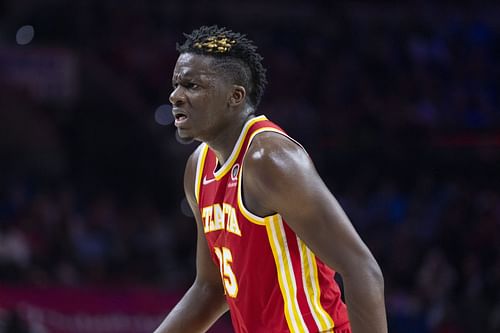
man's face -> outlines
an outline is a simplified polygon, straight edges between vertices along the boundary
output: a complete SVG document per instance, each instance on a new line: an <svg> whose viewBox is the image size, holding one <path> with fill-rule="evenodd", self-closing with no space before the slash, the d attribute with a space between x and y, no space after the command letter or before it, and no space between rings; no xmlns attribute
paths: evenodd
<svg viewBox="0 0 500 333"><path fill-rule="evenodd" d="M175 66L172 79L173 91L170 96L170 101L173 107L173 112L179 137L186 140L194 139L206 142L212 140L227 123L229 120L228 103L231 93L232 85L213 69L211 57L189 53L183 53L179 57Z"/></svg>

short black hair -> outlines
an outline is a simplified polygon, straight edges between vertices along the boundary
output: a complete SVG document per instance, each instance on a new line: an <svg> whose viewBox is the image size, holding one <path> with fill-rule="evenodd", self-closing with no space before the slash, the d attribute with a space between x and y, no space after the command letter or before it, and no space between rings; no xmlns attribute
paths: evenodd
<svg viewBox="0 0 500 333"><path fill-rule="evenodd" d="M248 93L250 103L255 109L259 105L267 82L266 77L266 70L262 64L263 57L257 51L257 46L243 34L232 31L224 27L219 28L216 24L212 26L203 26L194 30L189 34L184 34L186 39L183 44L177 44L176 48L179 53L192 53L210 56L214 58L216 66L221 68L223 72L229 74L234 83L244 86Z"/></svg>

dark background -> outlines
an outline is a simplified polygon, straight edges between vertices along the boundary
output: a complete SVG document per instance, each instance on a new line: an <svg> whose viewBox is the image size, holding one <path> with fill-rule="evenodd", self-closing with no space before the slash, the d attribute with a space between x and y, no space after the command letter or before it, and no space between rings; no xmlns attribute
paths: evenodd
<svg viewBox="0 0 500 333"><path fill-rule="evenodd" d="M127 286L142 285L181 293L191 284L194 274L195 227L183 198L182 181L185 161L195 146L178 144L168 105L172 69L176 60L175 43L182 41L182 34L205 24L218 24L247 34L258 45L268 71L269 85L257 114L266 114L307 148L321 174L380 263L385 277L390 332L500 332L500 6L494 3L470 4L438 4L428 1L400 4L351 2L333 5L330 1L254 1L243 4L229 1L133 1L93 0L65 1L0 0L0 285Z"/></svg>

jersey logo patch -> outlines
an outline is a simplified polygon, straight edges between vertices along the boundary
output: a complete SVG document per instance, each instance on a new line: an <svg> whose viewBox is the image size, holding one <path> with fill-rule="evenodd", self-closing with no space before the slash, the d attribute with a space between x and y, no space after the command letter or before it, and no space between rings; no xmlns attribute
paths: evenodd
<svg viewBox="0 0 500 333"><path fill-rule="evenodd" d="M231 171L231 179L235 181L236 179L237 181L237 178L240 166L237 162L232 168Z"/></svg>

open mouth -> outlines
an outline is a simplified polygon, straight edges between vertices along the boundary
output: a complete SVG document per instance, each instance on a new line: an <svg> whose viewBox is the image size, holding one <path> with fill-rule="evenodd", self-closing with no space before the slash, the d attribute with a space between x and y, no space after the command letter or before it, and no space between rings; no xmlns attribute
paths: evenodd
<svg viewBox="0 0 500 333"><path fill-rule="evenodd" d="M183 123L188 119L187 115L181 112L174 112L175 124L177 126Z"/></svg>
<svg viewBox="0 0 500 333"><path fill-rule="evenodd" d="M176 121L182 122L183 121L188 118L186 117L188 116L181 114L176 114L175 117Z"/></svg>

